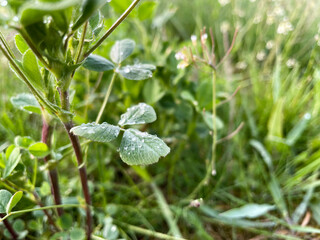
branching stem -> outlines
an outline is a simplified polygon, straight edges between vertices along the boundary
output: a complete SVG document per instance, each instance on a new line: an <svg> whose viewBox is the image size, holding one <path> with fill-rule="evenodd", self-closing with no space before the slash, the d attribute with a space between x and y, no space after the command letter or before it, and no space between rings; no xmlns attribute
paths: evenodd
<svg viewBox="0 0 320 240"><path fill-rule="evenodd" d="M101 119L103 113L108 101L109 97L111 93L112 88L117 75L117 74L118 73L114 72L110 83L105 97L102 105L99 111L99 113L96 119L96 123L99 123Z"/></svg>
<svg viewBox="0 0 320 240"><path fill-rule="evenodd" d="M101 38L98 42L93 45L84 55L84 58L86 58L93 52L102 44L104 40L108 38L111 33L122 23L131 12L137 5L140 1L141 0L134 0L130 6L127 9L117 20L108 30Z"/></svg>

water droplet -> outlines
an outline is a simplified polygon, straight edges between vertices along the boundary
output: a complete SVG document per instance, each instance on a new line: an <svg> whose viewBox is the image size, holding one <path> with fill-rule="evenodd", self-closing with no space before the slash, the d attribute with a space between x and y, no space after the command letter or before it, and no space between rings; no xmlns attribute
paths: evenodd
<svg viewBox="0 0 320 240"><path fill-rule="evenodd" d="M126 73L130 73L130 69L129 68L125 68L124 71Z"/></svg>
<svg viewBox="0 0 320 240"><path fill-rule="evenodd" d="M117 230L116 226L113 225L111 228L111 231L114 232ZM112 0L107 0L110 2Z"/></svg>

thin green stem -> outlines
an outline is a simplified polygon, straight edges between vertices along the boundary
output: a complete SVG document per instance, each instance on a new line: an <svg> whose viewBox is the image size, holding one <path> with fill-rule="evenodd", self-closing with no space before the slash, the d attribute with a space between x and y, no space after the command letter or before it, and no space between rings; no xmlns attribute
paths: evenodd
<svg viewBox="0 0 320 240"><path fill-rule="evenodd" d="M83 30L81 36L80 42L77 49L76 58L76 63L78 63L80 59L83 48L84 43L87 30L88 25L88 21L86 21L84 25Z"/></svg>
<svg viewBox="0 0 320 240"><path fill-rule="evenodd" d="M210 176L215 175L216 175L216 165L215 167L216 161L216 157L215 152L216 154L217 137L216 116L216 111L217 107L216 100L216 71L213 67L212 70L212 85L213 83L212 90L212 103L213 107L212 112L213 116L212 125L213 123L212 142L212 151L211 162L210 162L205 176L192 192L187 198L188 199L193 199L201 188L208 183Z"/></svg>
<svg viewBox="0 0 320 240"><path fill-rule="evenodd" d="M212 70L212 104L213 122L213 130L212 137L213 135L212 148L212 154L211 163L211 167L210 171L212 175L215 175L216 173L215 164L216 166L216 161L215 157L217 140L217 136L216 117L216 74L215 70Z"/></svg>
<svg viewBox="0 0 320 240"><path fill-rule="evenodd" d="M125 223L115 220L115 223L129 230L146 236L153 237L157 239L174 240L186 240L186 239L179 237L173 237L166 234L161 233L153 231L135 226ZM97 239L96 237L95 239Z"/></svg>
<svg viewBox="0 0 320 240"><path fill-rule="evenodd" d="M104 40L108 38L111 33L122 23L131 12L136 6L140 1L141 0L134 0L130 6L127 9L117 20L108 30L95 45L90 48L84 55L84 58L88 57L91 53L95 51L103 42Z"/></svg>
<svg viewBox="0 0 320 240"><path fill-rule="evenodd" d="M28 79L14 60L10 55L3 47L0 43L0 49L8 60L16 72L22 79L27 85L33 94L40 100L40 104L43 103L52 113L56 114L57 112L55 108L37 91Z"/></svg>
<svg viewBox="0 0 320 240"><path fill-rule="evenodd" d="M179 228L174 220L172 213L169 206L164 197L163 194L156 184L153 182L151 182L151 187L157 199L158 204L164 217L166 221L169 226L170 230L174 236L181 239L180 237L182 236L180 231Z"/></svg>
<svg viewBox="0 0 320 240"><path fill-rule="evenodd" d="M15 57L11 49L10 49L9 45L6 40L4 36L0 30L0 39L4 46L6 50L13 59L15 58Z"/></svg>
<svg viewBox="0 0 320 240"><path fill-rule="evenodd" d="M1 222L11 216L19 214L22 214L35 211L44 210L54 209L61 208L66 208L81 207L81 205L77 204L63 204L61 205L55 205L43 207L37 208L28 209L16 211L13 211L8 214L2 218L0 219L0 223Z"/></svg>
<svg viewBox="0 0 320 240"><path fill-rule="evenodd" d="M114 82L116 78L117 74L118 73L114 72L110 83L105 97L103 103L101 107L98 115L96 119L96 123L99 123L101 119L103 113L107 104L109 97L111 93Z"/></svg>
<svg viewBox="0 0 320 240"><path fill-rule="evenodd" d="M30 48L37 57L45 67L49 70L51 69L50 65L47 62L43 57L41 53L39 52L37 48L29 37L25 32L23 29L19 28L14 28L19 32L26 42Z"/></svg>

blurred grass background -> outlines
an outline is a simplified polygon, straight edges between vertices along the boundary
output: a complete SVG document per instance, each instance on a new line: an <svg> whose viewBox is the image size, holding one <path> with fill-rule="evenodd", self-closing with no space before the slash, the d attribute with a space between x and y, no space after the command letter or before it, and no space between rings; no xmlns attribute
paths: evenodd
<svg viewBox="0 0 320 240"><path fill-rule="evenodd" d="M157 122L147 126L148 131L163 137L172 149L170 155L158 163L147 168L130 168L121 162L117 152L118 143L104 145L92 143L86 148L89 177L97 221L110 214L114 219L149 229L176 235L180 234L187 239L319 239L320 230L316 229L320 222L319 170L320 166L320 129L319 125L320 97L320 15L320 3L315 0L206 0L188 1L182 0L160 1L144 1L96 53L108 58L109 47L118 39L133 38L139 46L130 61L136 59L157 65L157 70L153 79L135 83L118 78L102 120L115 123L127 107L142 101L154 106L158 116ZM212 111L210 71L204 67L177 69L176 53L184 46L191 46L190 35L199 35L202 27L213 28L217 60L221 59L230 45L235 29L240 29L230 56L218 70L217 95L217 104L229 98L238 87L239 90L232 100L220 106L217 113L221 123L218 133L218 139L224 138L244 122L244 127L232 139L217 145L217 175L195 194L191 194L204 177L211 154L211 135L201 113L197 112L194 103L201 109ZM27 90L9 69L5 59L0 55L0 147L12 142L17 135L40 139L40 118L13 108L9 98ZM100 107L111 76L105 73L100 85L96 86L98 74L90 74L83 69L75 76L73 108L76 114L76 124L94 121ZM54 140L55 150L66 157L58 163L62 186L62 195L69 200L79 191L79 181L69 169L74 167L69 156L61 149L67 142L67 138L57 122ZM248 220L223 218L219 213L248 203L267 204L275 206L274 210L260 218ZM102 10L104 15L112 18L105 22L106 29L132 1L128 0L114 0ZM190 201L201 198L203 207L198 208L189 207ZM157 239L139 235L129 231L128 239ZM162 195L168 203L171 214L164 212ZM7 37L11 44L14 35L10 29L5 29ZM4 17L6 7L0 7ZM149 174L153 180L151 184L148 178ZM192 96L194 102L185 96ZM50 196L41 196L50 200Z"/></svg>

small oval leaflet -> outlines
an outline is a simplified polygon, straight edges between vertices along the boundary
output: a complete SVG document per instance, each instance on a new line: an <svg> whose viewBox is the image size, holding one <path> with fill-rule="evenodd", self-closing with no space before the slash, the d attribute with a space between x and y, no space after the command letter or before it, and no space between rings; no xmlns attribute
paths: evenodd
<svg viewBox="0 0 320 240"><path fill-rule="evenodd" d="M86 68L87 69L94 71L101 72L112 70L116 67L114 65L112 62L101 56L93 54L90 54L84 62L82 66Z"/></svg>
<svg viewBox="0 0 320 240"><path fill-rule="evenodd" d="M162 140L156 136L143 132L141 132L135 129L129 129L125 131L122 139L120 147L120 156L123 161L129 165L147 165L152 164L158 162L160 157L165 157L170 152L170 148L165 144L163 140Z"/></svg>
<svg viewBox="0 0 320 240"><path fill-rule="evenodd" d="M35 97L31 94L25 93L21 93L16 96L11 98L10 100L14 107L29 112L38 113L36 114L41 114L41 111L40 106L38 102Z"/></svg>
<svg viewBox="0 0 320 240"><path fill-rule="evenodd" d="M107 123L98 124L94 123L89 123L87 124L83 124L79 126L75 127L70 130L70 132L74 134L88 139L93 141L106 143L111 141L117 138L121 129L117 126L111 125Z"/></svg>
<svg viewBox="0 0 320 240"><path fill-rule="evenodd" d="M1 190L0 191L0 213L6 213L7 211L7 206L12 196L12 194L8 191L3 189Z"/></svg>
<svg viewBox="0 0 320 240"><path fill-rule="evenodd" d="M3 176L1 177L5 178L9 176L18 164L19 163L21 158L20 149L19 147L15 147L10 154L10 155L7 162L6 163L5 168L3 172Z"/></svg>
<svg viewBox="0 0 320 240"><path fill-rule="evenodd" d="M23 192L21 191L19 191L15 193L10 199L7 205L6 209L6 213L9 214L11 211L21 199L23 195Z"/></svg>
<svg viewBox="0 0 320 240"><path fill-rule="evenodd" d="M127 112L121 115L121 118L118 124L121 126L130 125L140 124L144 124L154 122L157 118L156 114L154 110L151 106L144 103L138 103L140 104L134 106L127 109Z"/></svg>
<svg viewBox="0 0 320 240"><path fill-rule="evenodd" d="M256 218L261 216L265 214L271 210L275 209L275 206L266 204L248 204L238 208L231 209L220 214L220 216L226 217L229 218Z"/></svg>
<svg viewBox="0 0 320 240"><path fill-rule="evenodd" d="M132 80L144 80L152 77L153 75L151 69L154 70L155 68L156 67L152 65L146 64L137 64L135 65L128 65L121 68L120 69L119 71L122 76L127 79ZM151 66L155 67L153 68L151 68Z"/></svg>
<svg viewBox="0 0 320 240"><path fill-rule="evenodd" d="M48 155L50 151L49 150L48 146L45 143L39 142L32 144L28 149L31 154L36 157L42 158Z"/></svg>
<svg viewBox="0 0 320 240"><path fill-rule="evenodd" d="M133 40L129 39L123 39L125 40L118 41L114 44L111 50L110 55L112 61L119 64L129 56L131 55L135 47L135 43Z"/></svg>

